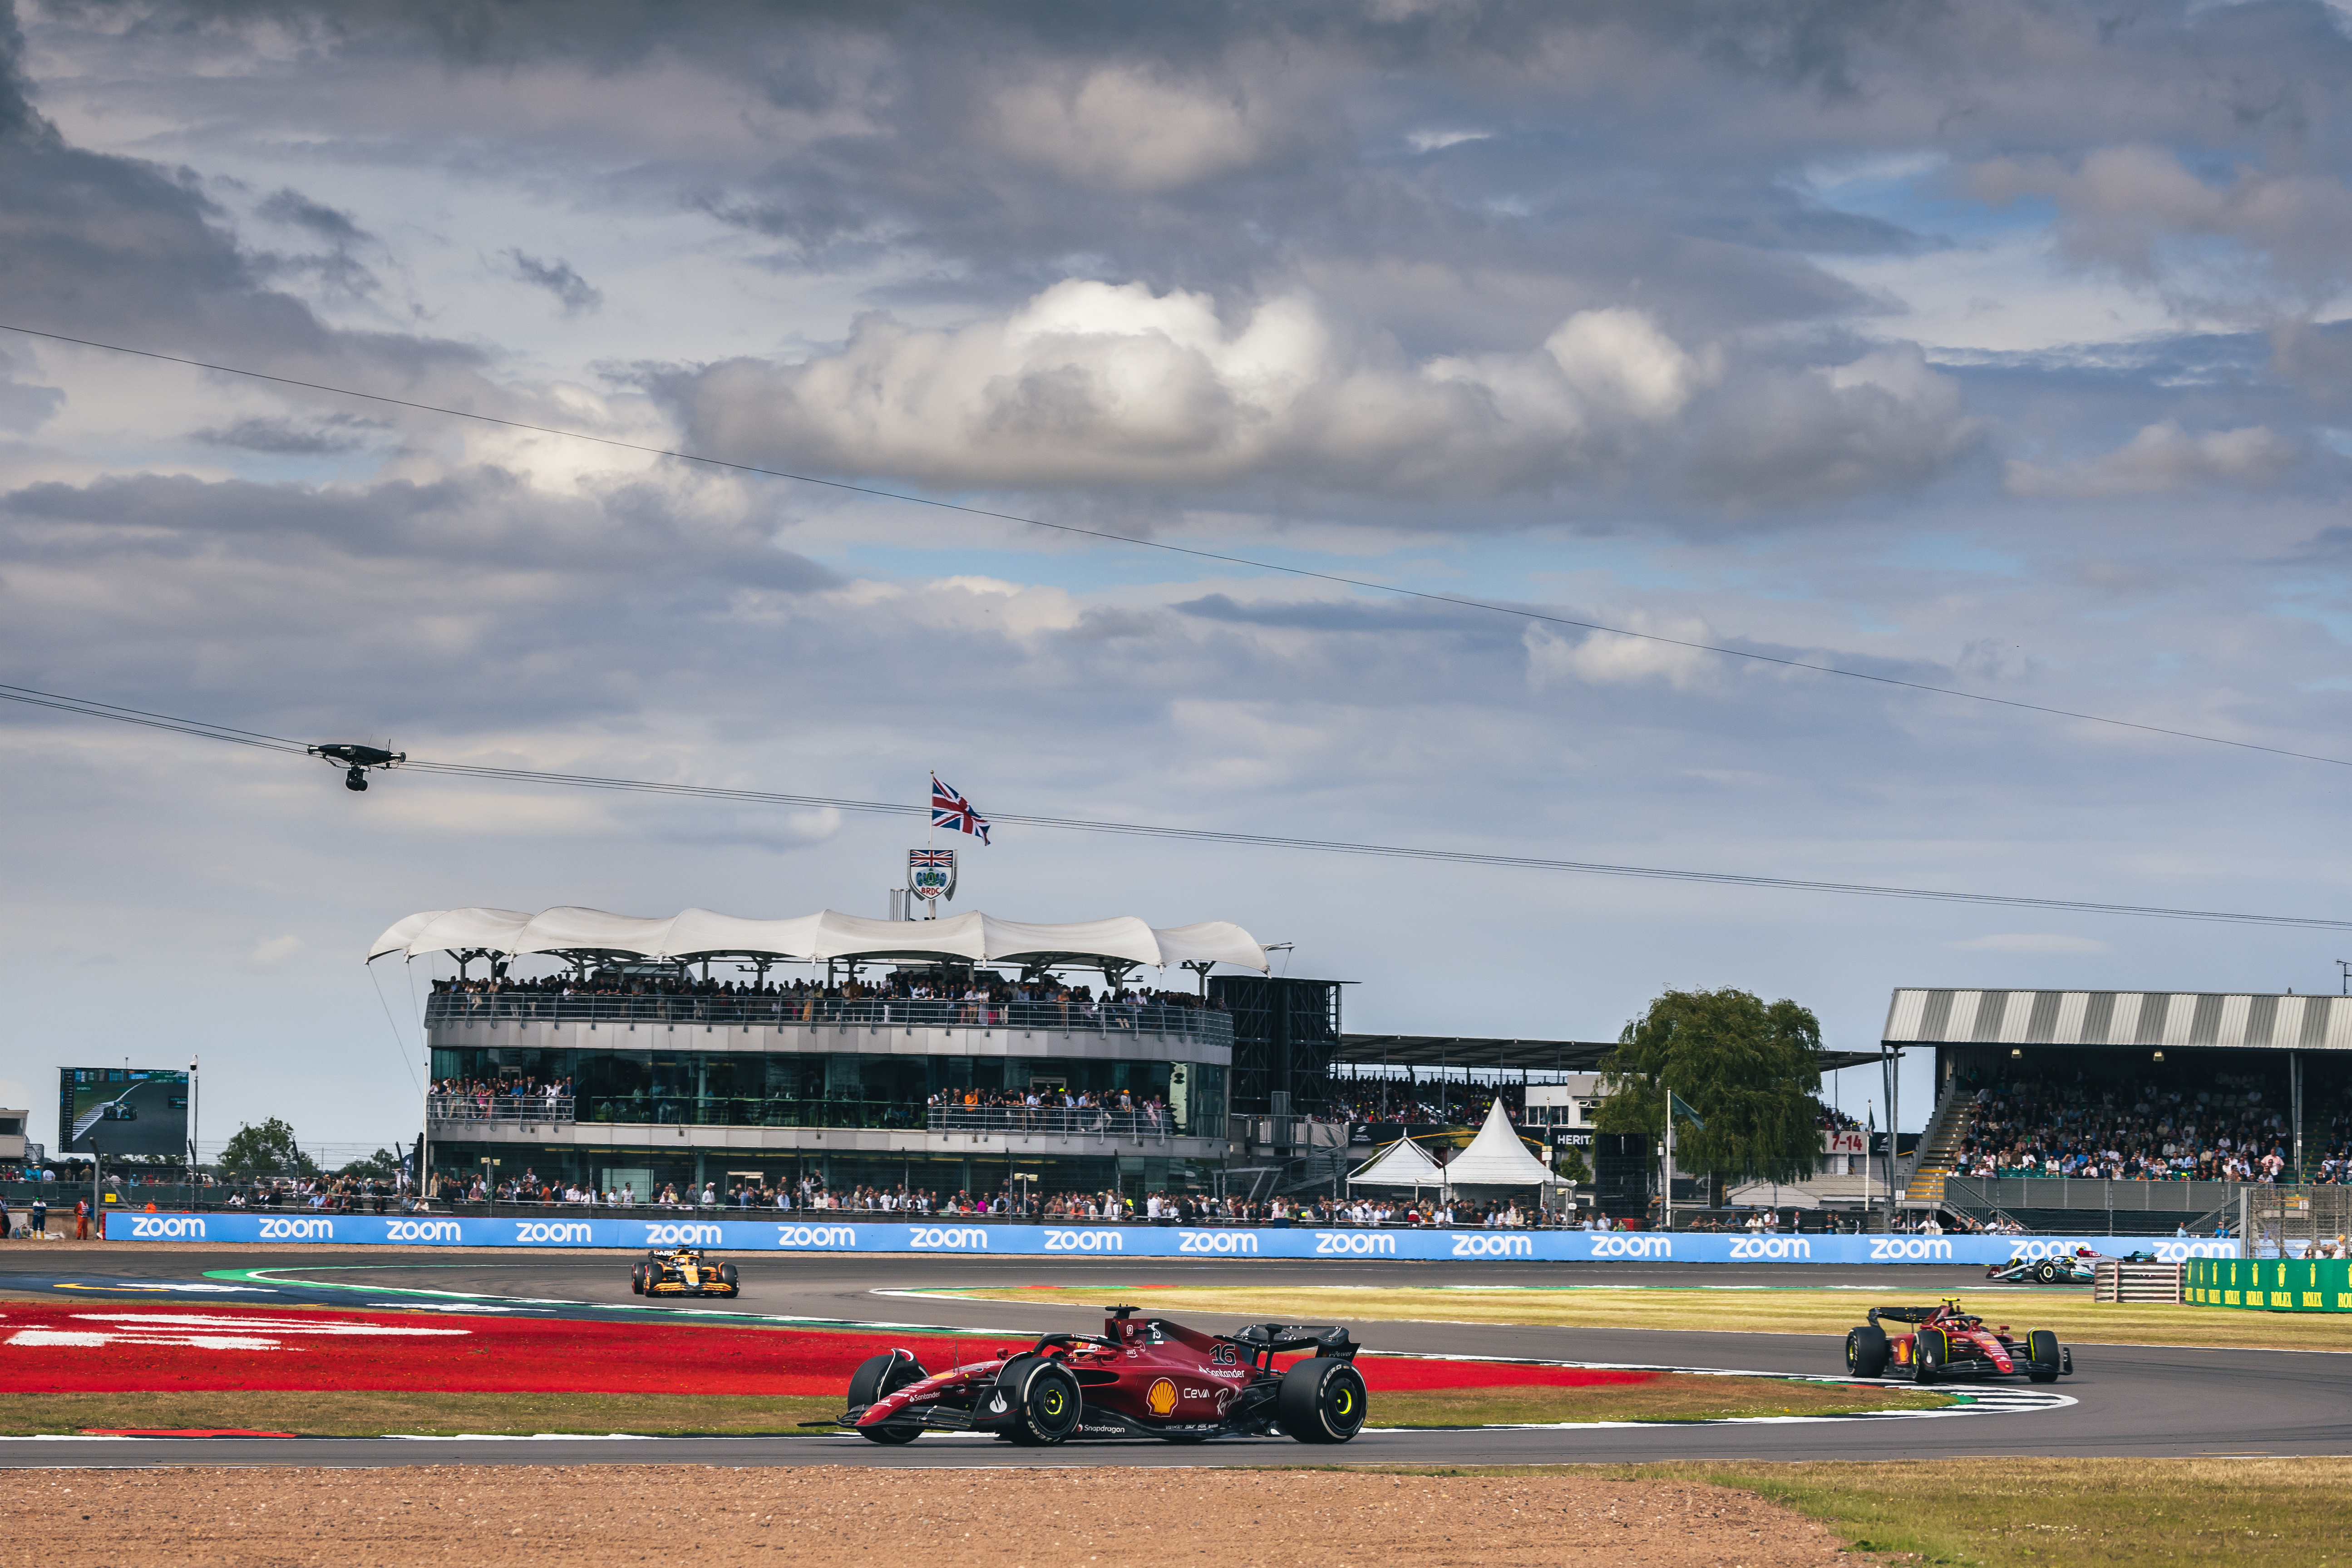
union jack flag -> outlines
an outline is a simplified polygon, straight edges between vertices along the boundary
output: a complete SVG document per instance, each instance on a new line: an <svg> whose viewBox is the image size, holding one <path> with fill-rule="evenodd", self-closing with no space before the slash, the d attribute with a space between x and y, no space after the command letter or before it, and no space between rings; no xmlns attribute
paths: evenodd
<svg viewBox="0 0 2352 1568"><path fill-rule="evenodd" d="M933 773L931 783L931 823L934 827L943 827L978 836L985 846L989 841L990 825L961 795L943 784Z"/></svg>
<svg viewBox="0 0 2352 1568"><path fill-rule="evenodd" d="M909 869L935 868L953 872L955 866L955 851L951 849L919 849L909 851Z"/></svg>

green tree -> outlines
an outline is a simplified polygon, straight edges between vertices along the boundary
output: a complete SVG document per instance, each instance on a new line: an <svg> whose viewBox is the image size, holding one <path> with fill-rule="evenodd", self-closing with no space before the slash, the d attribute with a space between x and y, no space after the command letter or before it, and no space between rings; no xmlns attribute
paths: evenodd
<svg viewBox="0 0 2352 1568"><path fill-rule="evenodd" d="M401 1169L401 1156L391 1150L380 1147L372 1156L352 1161L336 1172L335 1175L366 1180L389 1179L397 1176Z"/></svg>
<svg viewBox="0 0 2352 1568"><path fill-rule="evenodd" d="M1794 1181L1814 1173L1819 1161L1820 1025L1812 1013L1786 998L1768 1005L1753 994L1728 987L1713 991L1668 991L1654 1000L1644 1016L1623 1027L1617 1048L1603 1061L1602 1100L1595 1121L1601 1131L1663 1137L1668 1089L1706 1124L1704 1131L1680 1117L1675 1129L1676 1163L1682 1169L1705 1173L1716 1202L1725 1184L1750 1180Z"/></svg>
<svg viewBox="0 0 2352 1568"><path fill-rule="evenodd" d="M238 1131L227 1142L218 1163L220 1171L232 1177L282 1174L316 1174L316 1165L299 1151L292 1127L278 1118L269 1118L259 1128L241 1123Z"/></svg>

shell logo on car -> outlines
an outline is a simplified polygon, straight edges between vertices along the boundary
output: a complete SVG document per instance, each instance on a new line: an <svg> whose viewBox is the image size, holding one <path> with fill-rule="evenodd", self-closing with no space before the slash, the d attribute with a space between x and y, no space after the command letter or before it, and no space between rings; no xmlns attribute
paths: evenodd
<svg viewBox="0 0 2352 1568"><path fill-rule="evenodd" d="M1146 1396L1147 1406L1153 1415L1164 1417L1172 1414L1176 1407L1179 1398L1177 1387L1171 1380L1163 1377L1156 1380L1150 1384Z"/></svg>

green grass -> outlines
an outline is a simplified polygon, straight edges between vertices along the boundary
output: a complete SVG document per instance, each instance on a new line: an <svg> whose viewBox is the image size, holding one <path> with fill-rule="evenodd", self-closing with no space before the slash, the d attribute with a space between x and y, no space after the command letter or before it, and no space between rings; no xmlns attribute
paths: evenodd
<svg viewBox="0 0 2352 1568"><path fill-rule="evenodd" d="M1629 1480L1697 1481L1748 1491L1813 1518L1877 1560L1974 1568L2105 1568L2155 1563L2191 1568L2321 1568L2352 1562L2352 1458L2024 1458L1770 1464L1712 1463L1589 1467L1378 1467L1397 1473L1440 1476L1587 1474Z"/></svg>

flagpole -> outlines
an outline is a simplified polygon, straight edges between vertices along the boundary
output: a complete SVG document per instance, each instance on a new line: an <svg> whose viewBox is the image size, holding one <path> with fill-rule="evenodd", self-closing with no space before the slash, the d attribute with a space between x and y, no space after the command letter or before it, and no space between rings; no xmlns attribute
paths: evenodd
<svg viewBox="0 0 2352 1568"><path fill-rule="evenodd" d="M1664 1199L1664 1229L1670 1234L1673 1228L1673 1206L1672 1184L1674 1170L1674 1154L1675 1134L1672 1093L1670 1088L1666 1092L1665 1138L1665 1157L1662 1181Z"/></svg>

